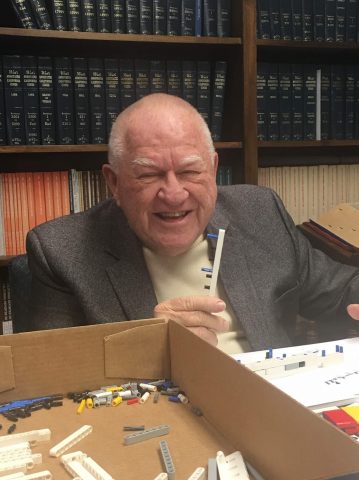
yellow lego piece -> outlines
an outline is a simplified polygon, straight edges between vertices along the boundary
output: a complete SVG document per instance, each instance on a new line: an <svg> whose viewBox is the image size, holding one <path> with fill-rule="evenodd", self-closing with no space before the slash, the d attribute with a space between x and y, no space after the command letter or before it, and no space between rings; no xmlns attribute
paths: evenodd
<svg viewBox="0 0 359 480"><path fill-rule="evenodd" d="M84 399L82 400L81 400L80 404L77 410L77 414L81 414L83 411L85 406L86 400Z"/></svg>
<svg viewBox="0 0 359 480"><path fill-rule="evenodd" d="M93 408L93 399L89 397L89 398L86 399L86 407L90 409Z"/></svg>
<svg viewBox="0 0 359 480"><path fill-rule="evenodd" d="M112 401L112 406L116 406L120 404L122 401L122 397L118 396L119 397L115 397Z"/></svg>
<svg viewBox="0 0 359 480"><path fill-rule="evenodd" d="M347 413L358 423L359 423L359 405L350 406L349 404L349 406L341 407L341 409L345 411Z"/></svg>

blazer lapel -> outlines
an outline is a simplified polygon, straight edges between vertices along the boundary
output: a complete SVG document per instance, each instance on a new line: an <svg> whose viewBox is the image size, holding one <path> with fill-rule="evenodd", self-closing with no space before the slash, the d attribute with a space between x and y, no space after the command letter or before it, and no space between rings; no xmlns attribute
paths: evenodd
<svg viewBox="0 0 359 480"><path fill-rule="evenodd" d="M138 239L129 227L126 221L118 222L118 220L112 226L108 245L105 252L113 257L106 270L110 281L120 303L128 320L135 319L153 318L153 309L157 302L155 294L144 259L141 245Z"/></svg>

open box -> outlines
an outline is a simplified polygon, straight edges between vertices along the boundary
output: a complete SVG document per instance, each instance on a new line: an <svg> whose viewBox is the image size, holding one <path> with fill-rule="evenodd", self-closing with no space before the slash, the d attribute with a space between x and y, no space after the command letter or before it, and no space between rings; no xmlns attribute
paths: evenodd
<svg viewBox="0 0 359 480"><path fill-rule="evenodd" d="M144 320L17 334L0 337L0 402L71 391L82 391L131 379L147 379L170 378L184 390L192 405L200 408L204 416L196 417L188 405L173 404L164 398L157 404L151 402L135 406L103 407L77 415L75 405L69 401L57 409L38 411L30 417L19 421L18 432L51 427L52 437L50 444L37 446L38 451L43 453L43 464L37 470L48 468L56 479L70 478L57 459L49 457L48 452L52 446L84 424L92 424L95 431L72 449L84 451L116 478L151 480L162 471L158 450L159 439L167 439L179 480L188 478L197 466L206 466L207 458L215 456L217 450L222 450L227 455L239 449L246 460L267 480L303 480L326 479L359 471L359 445L349 437L286 395L252 372L176 323L159 320ZM172 427L169 435L130 446L123 446L122 425L127 423L152 425L167 423Z"/></svg>

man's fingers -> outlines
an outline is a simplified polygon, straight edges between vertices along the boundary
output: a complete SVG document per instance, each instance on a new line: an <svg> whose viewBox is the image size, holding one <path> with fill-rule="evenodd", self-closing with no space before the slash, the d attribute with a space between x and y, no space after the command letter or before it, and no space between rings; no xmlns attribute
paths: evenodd
<svg viewBox="0 0 359 480"><path fill-rule="evenodd" d="M205 328L210 329L218 333L227 332L229 328L229 322L220 316L204 312L198 311L190 311L192 312L184 311L183 312L177 311L160 311L155 308L155 317L162 317L176 321L186 327Z"/></svg>
<svg viewBox="0 0 359 480"><path fill-rule="evenodd" d="M156 306L155 309L156 312L181 311L201 311L211 313L219 313L225 310L226 306L225 302L217 297L202 295L197 296L187 296L174 298L161 303Z"/></svg>
<svg viewBox="0 0 359 480"><path fill-rule="evenodd" d="M218 341L217 336L214 332L206 328L202 327L189 327L188 329L192 331L195 334L214 346L217 346Z"/></svg>
<svg viewBox="0 0 359 480"><path fill-rule="evenodd" d="M347 311L348 313L353 319L358 320L359 320L359 304L351 304L347 306Z"/></svg>

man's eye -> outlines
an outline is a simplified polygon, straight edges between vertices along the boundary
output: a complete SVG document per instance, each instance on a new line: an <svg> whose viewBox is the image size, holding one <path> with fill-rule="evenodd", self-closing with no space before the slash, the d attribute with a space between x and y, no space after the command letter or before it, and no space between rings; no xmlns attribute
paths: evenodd
<svg viewBox="0 0 359 480"><path fill-rule="evenodd" d="M145 173L140 175L139 174L138 179L142 180L151 179L152 179L158 176L158 174L156 173Z"/></svg>
<svg viewBox="0 0 359 480"><path fill-rule="evenodd" d="M194 170L188 170L184 171L180 174L189 176L192 175L199 175L201 172Z"/></svg>

